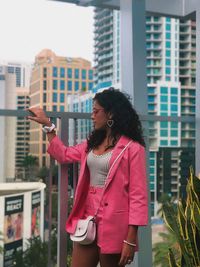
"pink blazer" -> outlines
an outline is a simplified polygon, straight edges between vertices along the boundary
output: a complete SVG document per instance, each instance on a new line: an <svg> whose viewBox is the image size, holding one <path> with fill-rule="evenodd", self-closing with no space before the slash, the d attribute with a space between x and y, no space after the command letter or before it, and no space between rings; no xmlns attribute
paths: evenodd
<svg viewBox="0 0 200 267"><path fill-rule="evenodd" d="M101 249L101 253L115 253L121 251L123 240L126 239L128 229L128 225L135 225L142 226L147 225L148 221L147 185L146 173L145 152L145 148L136 142L132 142L117 161L110 172L102 200L103 216L102 222L103 226L102 228L103 242ZM66 223L66 229L68 233L72 233L75 231L77 220L83 216L84 212L84 205L87 195L90 180L89 177L89 172L86 161L87 157L86 149L87 145L86 141L75 146L67 147L63 144L59 138L55 136L48 147L48 153L56 159L59 163L76 162L81 162L79 177L75 197L74 205ZM110 162L110 166L121 151L130 140L122 135L113 151Z"/></svg>

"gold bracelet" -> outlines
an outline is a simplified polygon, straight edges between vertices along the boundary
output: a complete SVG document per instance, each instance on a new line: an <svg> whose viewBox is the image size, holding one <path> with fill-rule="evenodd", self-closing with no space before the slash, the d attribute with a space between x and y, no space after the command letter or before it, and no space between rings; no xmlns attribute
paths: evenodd
<svg viewBox="0 0 200 267"><path fill-rule="evenodd" d="M123 240L123 242L133 247L134 247L138 246L134 243L131 243L126 240Z"/></svg>

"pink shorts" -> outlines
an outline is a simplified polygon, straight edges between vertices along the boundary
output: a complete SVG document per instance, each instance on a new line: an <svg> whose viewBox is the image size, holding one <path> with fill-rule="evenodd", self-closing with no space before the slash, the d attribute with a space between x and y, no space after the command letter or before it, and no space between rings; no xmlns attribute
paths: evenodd
<svg viewBox="0 0 200 267"><path fill-rule="evenodd" d="M84 216L84 218L88 217L90 215L94 216L98 208L97 218L96 216L97 232L97 244L100 248L101 246L102 234L102 204L100 208L100 203L102 196L103 191L103 187L98 187L90 186L88 191L88 195L86 201Z"/></svg>

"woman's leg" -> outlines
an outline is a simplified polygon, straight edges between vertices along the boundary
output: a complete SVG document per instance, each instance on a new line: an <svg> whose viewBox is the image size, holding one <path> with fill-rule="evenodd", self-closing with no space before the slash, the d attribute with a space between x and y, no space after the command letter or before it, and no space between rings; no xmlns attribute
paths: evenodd
<svg viewBox="0 0 200 267"><path fill-rule="evenodd" d="M72 256L72 262L71 267L96 267L99 261L99 250L96 244L97 243L95 243L88 245L81 245L75 242L74 244Z"/></svg>
<svg viewBox="0 0 200 267"><path fill-rule="evenodd" d="M120 256L122 255L119 254L100 254L100 266L103 267L119 267ZM125 266L120 266L123 267Z"/></svg>

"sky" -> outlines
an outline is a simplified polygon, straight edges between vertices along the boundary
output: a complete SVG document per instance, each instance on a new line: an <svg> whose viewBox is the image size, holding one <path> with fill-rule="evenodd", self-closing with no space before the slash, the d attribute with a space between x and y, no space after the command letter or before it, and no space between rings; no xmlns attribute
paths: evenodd
<svg viewBox="0 0 200 267"><path fill-rule="evenodd" d="M50 49L59 56L74 57L81 57L93 62L93 7L79 7L73 4L69 4L50 0L0 0L0 60L9 60L25 62L34 62L35 57L41 50L46 48Z"/></svg>

